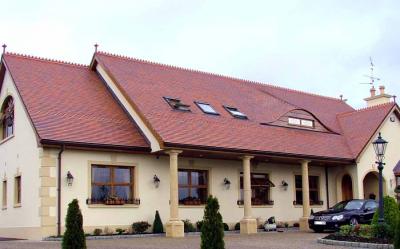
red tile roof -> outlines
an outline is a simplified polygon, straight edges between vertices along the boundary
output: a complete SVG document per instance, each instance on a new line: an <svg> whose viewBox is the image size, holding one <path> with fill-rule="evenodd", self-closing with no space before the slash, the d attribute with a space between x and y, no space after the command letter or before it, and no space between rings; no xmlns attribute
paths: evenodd
<svg viewBox="0 0 400 249"><path fill-rule="evenodd" d="M349 149L348 141L345 136L341 135L342 131L337 115L346 112L359 113L341 100L238 79L159 64L136 59L99 52L95 56L95 60L107 70L118 83L122 90L135 104L148 122L165 143L167 145L181 145L195 147L273 153L277 153L328 158L354 159L354 151ZM260 125L277 119L287 112L297 108L304 109L312 113L327 127L334 132L326 133ZM172 110L164 101L163 96L178 98L184 103L191 105L191 113ZM210 104L222 115L216 116L206 115L194 105L193 101L202 101ZM235 107L248 116L250 120L237 120L224 110L223 105ZM368 126L364 132L370 136L372 132Z"/></svg>
<svg viewBox="0 0 400 249"><path fill-rule="evenodd" d="M80 144L148 149L148 145L143 136L113 98L99 78L89 67L80 65L14 54L7 53L2 57L7 67L10 72L40 139L61 142L71 142Z"/></svg>

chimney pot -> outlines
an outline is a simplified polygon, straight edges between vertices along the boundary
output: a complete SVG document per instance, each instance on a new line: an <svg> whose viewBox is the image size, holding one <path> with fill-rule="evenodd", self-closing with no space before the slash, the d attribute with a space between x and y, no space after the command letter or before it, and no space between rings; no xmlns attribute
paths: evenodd
<svg viewBox="0 0 400 249"><path fill-rule="evenodd" d="M384 95L385 93L385 86L381 86L379 87L380 93L380 95Z"/></svg>
<svg viewBox="0 0 400 249"><path fill-rule="evenodd" d="M373 85L370 90L371 97L375 97L376 93L375 95L376 91L374 87Z"/></svg>

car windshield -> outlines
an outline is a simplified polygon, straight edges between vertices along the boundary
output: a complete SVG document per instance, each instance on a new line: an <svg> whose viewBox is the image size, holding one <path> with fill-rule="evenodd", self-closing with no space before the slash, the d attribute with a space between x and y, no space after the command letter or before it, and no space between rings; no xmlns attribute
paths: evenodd
<svg viewBox="0 0 400 249"><path fill-rule="evenodd" d="M331 208L332 209L336 211L349 210L356 210L361 209L364 203L364 201L360 200L353 200L349 201L346 201L340 202Z"/></svg>

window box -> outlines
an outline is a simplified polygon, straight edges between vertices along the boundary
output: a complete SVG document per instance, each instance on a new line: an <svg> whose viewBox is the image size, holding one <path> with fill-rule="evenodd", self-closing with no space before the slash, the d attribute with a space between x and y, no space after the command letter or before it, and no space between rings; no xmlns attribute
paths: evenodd
<svg viewBox="0 0 400 249"><path fill-rule="evenodd" d="M268 200L264 201L262 200L252 199L251 204L254 206L261 206L270 205L274 205L274 201L272 200ZM238 200L237 203L237 205L244 205L244 200Z"/></svg>
<svg viewBox="0 0 400 249"><path fill-rule="evenodd" d="M116 200L106 199L105 200L93 199L88 198L86 201L86 204L89 205L93 205L97 204L108 205L112 206L113 205L123 205L127 204L136 205L140 205L140 199L134 198L136 199L120 199Z"/></svg>
<svg viewBox="0 0 400 249"><path fill-rule="evenodd" d="M311 201L310 199L310 205L313 206L318 206L323 205L324 202L322 201ZM293 205L303 205L302 201L293 201Z"/></svg>

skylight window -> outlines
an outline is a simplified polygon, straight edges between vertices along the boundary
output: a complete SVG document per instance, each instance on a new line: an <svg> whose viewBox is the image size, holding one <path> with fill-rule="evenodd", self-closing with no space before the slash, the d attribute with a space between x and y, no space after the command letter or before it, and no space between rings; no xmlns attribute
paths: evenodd
<svg viewBox="0 0 400 249"><path fill-rule="evenodd" d="M208 114L219 115L219 113L209 104L199 102L195 102L197 105L204 113Z"/></svg>
<svg viewBox="0 0 400 249"><path fill-rule="evenodd" d="M288 120L288 124L290 125L306 127L310 128L314 128L314 121L312 120L304 119L289 117Z"/></svg>
<svg viewBox="0 0 400 249"><path fill-rule="evenodd" d="M174 98L164 97L164 98L171 107L175 110L186 111L190 111L190 105L184 104L181 101L181 100Z"/></svg>
<svg viewBox="0 0 400 249"><path fill-rule="evenodd" d="M243 119L247 119L247 116L238 110L237 108L224 106L227 111L233 116L236 118Z"/></svg>

